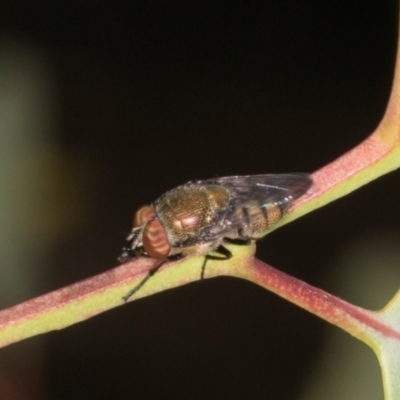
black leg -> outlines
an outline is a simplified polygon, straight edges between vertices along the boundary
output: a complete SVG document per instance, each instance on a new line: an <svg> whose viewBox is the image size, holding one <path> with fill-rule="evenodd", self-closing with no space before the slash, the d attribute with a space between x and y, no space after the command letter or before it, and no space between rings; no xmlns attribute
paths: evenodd
<svg viewBox="0 0 400 400"><path fill-rule="evenodd" d="M151 278L161 267L167 260L167 259L162 261L149 271L147 275L132 289L124 296L121 298L124 300L125 304L129 299L131 297Z"/></svg>
<svg viewBox="0 0 400 400"><path fill-rule="evenodd" d="M201 273L201 279L204 279L204 276L206 264L208 260L222 260L220 261L227 260L231 258L232 258L232 254L228 249L221 245L216 249L212 251L219 254L219 255L206 254L204 257L204 262L202 266Z"/></svg>
<svg viewBox="0 0 400 400"><path fill-rule="evenodd" d="M164 260L163 260L149 271L147 275L132 289L124 296L121 298L123 299L125 303L151 278L167 261L173 261L178 260L184 257L185 256L181 254L178 254L171 256Z"/></svg>

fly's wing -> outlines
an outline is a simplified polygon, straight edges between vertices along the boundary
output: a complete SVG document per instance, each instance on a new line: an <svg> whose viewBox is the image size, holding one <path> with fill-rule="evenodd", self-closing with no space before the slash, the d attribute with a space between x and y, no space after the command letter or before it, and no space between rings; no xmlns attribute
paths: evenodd
<svg viewBox="0 0 400 400"><path fill-rule="evenodd" d="M312 185L312 179L310 175L305 173L292 173L290 174L280 174L237 176L225 177L196 182L197 184L206 185L219 185L228 189L231 195L231 199L228 207L216 213L215 219L215 223L204 231L202 235L204 240L211 241L228 235L244 227L247 221L243 221L242 213L237 213L237 208L246 208L250 213L252 208L268 207L273 205L279 207L284 213L292 202L305 194Z"/></svg>

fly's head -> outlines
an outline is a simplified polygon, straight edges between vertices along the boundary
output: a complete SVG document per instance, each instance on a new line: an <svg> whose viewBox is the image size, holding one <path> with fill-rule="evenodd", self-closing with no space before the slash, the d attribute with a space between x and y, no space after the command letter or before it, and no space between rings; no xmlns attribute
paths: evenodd
<svg viewBox="0 0 400 400"><path fill-rule="evenodd" d="M135 213L133 221L133 229L127 237L127 240L130 246L124 247L121 256L117 259L122 263L126 262L132 258L143 255L160 260L165 259L170 255L170 247L166 231L157 216L153 207L147 205L142 207Z"/></svg>

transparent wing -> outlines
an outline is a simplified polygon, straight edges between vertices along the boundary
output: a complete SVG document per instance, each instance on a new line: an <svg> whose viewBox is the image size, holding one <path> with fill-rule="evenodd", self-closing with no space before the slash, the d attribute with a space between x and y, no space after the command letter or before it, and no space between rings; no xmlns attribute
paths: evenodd
<svg viewBox="0 0 400 400"><path fill-rule="evenodd" d="M224 177L195 182L196 184L205 185L219 185L228 189L231 195L231 199L228 207L216 213L214 224L205 230L201 235L205 240L210 241L220 238L238 230L244 227L246 223L243 219L243 213L238 213L237 208L246 208L251 213L252 208L259 208L271 206L279 206L283 214L293 201L305 194L312 185L312 179L310 175L305 173L293 173L289 174L274 174Z"/></svg>

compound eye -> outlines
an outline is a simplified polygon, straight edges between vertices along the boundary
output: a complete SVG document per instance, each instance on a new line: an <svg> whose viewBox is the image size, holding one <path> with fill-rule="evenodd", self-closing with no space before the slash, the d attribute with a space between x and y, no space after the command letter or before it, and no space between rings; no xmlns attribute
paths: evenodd
<svg viewBox="0 0 400 400"><path fill-rule="evenodd" d="M138 209L134 215L133 222L133 227L140 227L144 225L153 218L155 217L155 210L151 207L147 205L146 205Z"/></svg>
<svg viewBox="0 0 400 400"><path fill-rule="evenodd" d="M146 252L150 257L158 259L164 259L168 257L170 253L170 247L165 229L161 223L158 219L154 219L147 223L143 231L143 236L142 238L143 246Z"/></svg>

